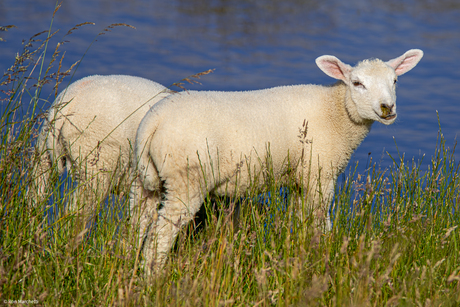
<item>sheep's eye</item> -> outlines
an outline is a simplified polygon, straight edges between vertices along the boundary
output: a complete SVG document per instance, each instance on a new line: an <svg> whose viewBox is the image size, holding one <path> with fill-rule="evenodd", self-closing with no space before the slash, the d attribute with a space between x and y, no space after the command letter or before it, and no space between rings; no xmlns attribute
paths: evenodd
<svg viewBox="0 0 460 307"><path fill-rule="evenodd" d="M364 89L364 85L360 82L358 81L354 81L352 82L355 87L363 87Z"/></svg>
<svg viewBox="0 0 460 307"><path fill-rule="evenodd" d="M394 82L395 86L397 83L397 79L395 79Z"/></svg>

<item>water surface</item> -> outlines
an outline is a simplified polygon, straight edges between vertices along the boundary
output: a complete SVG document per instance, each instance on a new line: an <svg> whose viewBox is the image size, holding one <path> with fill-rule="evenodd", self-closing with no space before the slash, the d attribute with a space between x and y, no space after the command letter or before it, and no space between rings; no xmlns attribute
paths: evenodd
<svg viewBox="0 0 460 307"><path fill-rule="evenodd" d="M192 74L210 69L216 69L214 73L201 79L202 85L187 86L191 89L216 90L247 90L294 84L329 84L335 82L317 68L314 61L320 55L331 54L352 65L363 59L373 57L390 60L413 48L421 48L426 54L416 68L400 78L397 91L399 115L395 124L387 127L376 122L370 134L352 158L365 167L369 155L384 168L392 163L386 152L397 157L397 150L407 158L418 160L426 153L423 166L427 166L436 145L438 129L437 110L447 143L451 148L460 129L460 60L460 3L452 0L430 1L378 1L360 0L336 1L214 0L125 1L113 0L107 1L65 0L52 21L54 1L6 0L0 3L0 25L15 24L16 28L0 34L7 41L0 43L0 73L4 72L13 63L15 54L22 49L21 42L38 32L50 29L60 31L51 41L51 51L62 38L66 41L61 50L66 52L63 64L65 68L84 57L74 76L74 80L92 74L126 74L144 77L168 85ZM137 28L117 27L101 36L88 48L96 35L112 23L127 23ZM94 26L86 25L65 37L66 32L78 23L95 22ZM45 109L54 98L50 88L43 94Z"/></svg>

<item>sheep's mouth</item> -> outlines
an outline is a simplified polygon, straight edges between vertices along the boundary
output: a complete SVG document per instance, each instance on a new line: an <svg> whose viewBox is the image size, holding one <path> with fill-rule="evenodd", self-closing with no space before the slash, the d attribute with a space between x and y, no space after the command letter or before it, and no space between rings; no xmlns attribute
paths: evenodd
<svg viewBox="0 0 460 307"><path fill-rule="evenodd" d="M396 113L394 114L383 115L379 116L381 119L387 120L391 120L395 118L396 118Z"/></svg>
<svg viewBox="0 0 460 307"><path fill-rule="evenodd" d="M397 114L395 113L391 114L387 114L383 113L384 114L380 115L376 112L375 112L378 117L384 120L388 121L393 119L396 118Z"/></svg>

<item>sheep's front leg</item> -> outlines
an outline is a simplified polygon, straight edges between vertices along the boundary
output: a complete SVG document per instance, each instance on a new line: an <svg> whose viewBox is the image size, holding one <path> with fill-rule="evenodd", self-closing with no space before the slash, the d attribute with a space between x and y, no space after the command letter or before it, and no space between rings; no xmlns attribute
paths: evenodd
<svg viewBox="0 0 460 307"><path fill-rule="evenodd" d="M313 211L316 221L316 225L322 229L324 233L331 231L332 227L330 216L330 207L334 192L334 180L328 179L321 180L321 184L317 186L314 197L314 211Z"/></svg>
<svg viewBox="0 0 460 307"><path fill-rule="evenodd" d="M334 189L334 180L328 179L329 180L324 179L319 182L312 179L310 183L304 183L304 187L302 195L292 199L292 201L297 202L296 206L300 215L300 219L303 221L307 216L311 215L314 218L313 225L320 229L325 233L329 232L332 229L332 225L329 212L331 202L333 197Z"/></svg>

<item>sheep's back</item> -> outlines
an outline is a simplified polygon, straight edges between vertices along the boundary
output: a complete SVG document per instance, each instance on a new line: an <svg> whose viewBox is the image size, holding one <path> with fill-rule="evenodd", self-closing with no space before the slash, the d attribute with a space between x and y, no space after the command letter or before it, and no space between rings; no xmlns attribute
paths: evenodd
<svg viewBox="0 0 460 307"><path fill-rule="evenodd" d="M158 162L157 168L161 172L166 164L165 156L174 161L189 161L186 163L208 163L219 164L220 171L226 176L234 172L237 165L250 160L251 164L257 165L266 158L268 148L274 165L280 173L282 165L286 163L287 153L292 160L299 159L303 148L309 149L308 142L302 134L303 124L308 122L308 131L306 139L315 138L316 131L322 135L326 133L323 126L326 120L323 113L325 101L324 96L327 90L323 87L310 85L299 85L244 92L185 92L172 95L155 105L150 111L152 120L158 121L150 147L150 153L154 161ZM174 167L181 167L175 162Z"/></svg>
<svg viewBox="0 0 460 307"><path fill-rule="evenodd" d="M111 159L115 162L120 153L127 155L129 148L129 142L134 143L137 126L149 108L165 94L155 97L166 88L155 82L138 77L118 75L96 76L87 77L75 82L63 91L56 101L53 107L60 109L56 116L56 121L50 120L55 123L60 135L60 139L66 144L73 144L66 150L73 155L80 155L85 156L98 146L103 147L107 153L105 159ZM132 113L144 103L147 103L134 113Z"/></svg>

